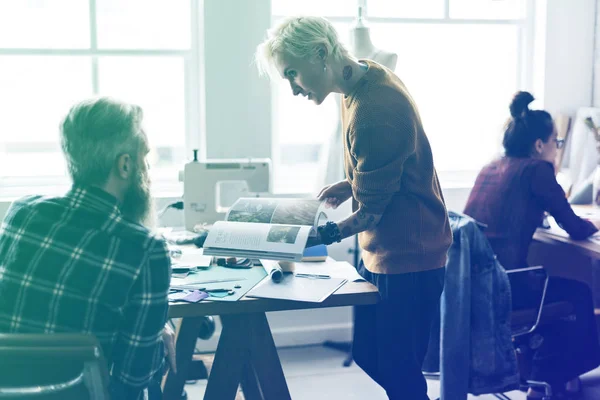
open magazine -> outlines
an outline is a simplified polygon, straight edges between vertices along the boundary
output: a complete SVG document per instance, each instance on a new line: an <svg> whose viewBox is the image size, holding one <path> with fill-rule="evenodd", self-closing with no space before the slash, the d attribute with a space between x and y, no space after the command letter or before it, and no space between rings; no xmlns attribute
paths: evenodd
<svg viewBox="0 0 600 400"><path fill-rule="evenodd" d="M283 198L241 198L232 205L226 215L225 221L218 221L211 228L204 244L204 254L216 256L246 257L250 258L301 261L308 238L317 234L316 229L326 218L323 202L311 199Z"/></svg>

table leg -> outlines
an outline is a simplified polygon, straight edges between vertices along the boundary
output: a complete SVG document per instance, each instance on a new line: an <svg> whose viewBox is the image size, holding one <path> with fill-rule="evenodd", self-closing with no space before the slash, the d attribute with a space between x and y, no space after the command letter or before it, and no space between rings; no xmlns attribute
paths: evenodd
<svg viewBox="0 0 600 400"><path fill-rule="evenodd" d="M246 362L242 375L240 384L242 388L242 391L246 400L264 400L263 394L261 390L257 375L253 365L249 362L249 358Z"/></svg>
<svg viewBox="0 0 600 400"><path fill-rule="evenodd" d="M170 368L163 380L163 398L166 400L180 400L188 373L199 332L204 317L190 317L188 318L183 318L176 332L176 350L177 374L175 374Z"/></svg>
<svg viewBox="0 0 600 400"><path fill-rule="evenodd" d="M261 390L265 400L282 400L291 399L289 391L267 319L266 314L251 314L252 319L253 335L251 336L250 349L250 364L253 368Z"/></svg>
<svg viewBox="0 0 600 400"><path fill-rule="evenodd" d="M206 390L204 400L233 400L236 396L237 390L242 377L242 373L248 359L249 337L247 330L245 315L237 315L233 316L221 316L222 325L222 329L212 367L209 376Z"/></svg>
<svg viewBox="0 0 600 400"><path fill-rule="evenodd" d="M238 384L242 382L246 400L286 400L291 399L277 352L265 313L253 313L249 314L225 315L221 316L223 328L205 396L205 400L225 400L234 398Z"/></svg>

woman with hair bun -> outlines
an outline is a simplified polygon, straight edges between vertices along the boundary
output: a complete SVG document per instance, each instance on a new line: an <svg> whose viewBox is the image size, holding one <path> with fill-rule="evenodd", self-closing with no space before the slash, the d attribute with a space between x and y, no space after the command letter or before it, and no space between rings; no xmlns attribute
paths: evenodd
<svg viewBox="0 0 600 400"><path fill-rule="evenodd" d="M597 232L600 222L582 219L575 214L567 200L563 190L556 180L554 164L557 150L565 143L559 138L551 115L547 111L530 109L529 104L535 99L529 92L517 92L509 107L511 116L506 125L503 141L505 156L485 166L478 175L465 209L466 214L487 225L485 233L501 264L507 269L527 268L527 257L529 246L536 230L542 223L545 212L549 212L574 240L582 240ZM576 321L559 321L544 327L544 349L540 348L534 355L530 379L551 383L554 393L573 395L581 389L578 376L600 365L600 352L591 291L585 283L551 276L545 302L567 301L572 304L576 315ZM526 288L513 288L515 293L513 308L521 307L529 301ZM542 398L542 392L529 389L528 399Z"/></svg>

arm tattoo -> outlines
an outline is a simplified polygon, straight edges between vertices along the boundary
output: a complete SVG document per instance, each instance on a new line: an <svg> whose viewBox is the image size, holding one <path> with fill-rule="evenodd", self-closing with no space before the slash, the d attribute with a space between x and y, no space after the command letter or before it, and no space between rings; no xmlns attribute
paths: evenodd
<svg viewBox="0 0 600 400"><path fill-rule="evenodd" d="M343 79L347 81L347 80L351 79L352 75L352 67L348 65L343 68Z"/></svg>
<svg viewBox="0 0 600 400"><path fill-rule="evenodd" d="M361 209L360 208L357 212L357 216L361 219L364 219L366 217L366 213Z"/></svg>
<svg viewBox="0 0 600 400"><path fill-rule="evenodd" d="M357 218L353 218L353 225L356 226L360 223L359 222Z"/></svg>
<svg viewBox="0 0 600 400"><path fill-rule="evenodd" d="M342 236L345 237L350 237L352 235L352 231L350 227L349 226L345 226L342 230Z"/></svg>
<svg viewBox="0 0 600 400"><path fill-rule="evenodd" d="M372 226L375 220L375 217L372 215L370 215L367 222L367 226L370 227Z"/></svg>

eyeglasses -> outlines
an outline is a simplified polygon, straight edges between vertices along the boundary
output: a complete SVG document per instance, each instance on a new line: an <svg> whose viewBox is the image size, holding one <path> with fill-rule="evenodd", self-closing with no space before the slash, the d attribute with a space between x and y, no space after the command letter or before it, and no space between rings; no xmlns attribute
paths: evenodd
<svg viewBox="0 0 600 400"><path fill-rule="evenodd" d="M562 149L564 147L565 143L565 139L563 138L555 138L554 141L556 145L557 149Z"/></svg>

